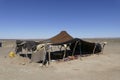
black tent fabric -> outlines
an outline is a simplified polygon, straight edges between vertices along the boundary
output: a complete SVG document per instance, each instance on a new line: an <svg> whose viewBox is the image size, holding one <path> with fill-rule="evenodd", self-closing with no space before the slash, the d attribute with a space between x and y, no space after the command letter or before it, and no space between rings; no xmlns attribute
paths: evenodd
<svg viewBox="0 0 120 80"><path fill-rule="evenodd" d="M100 44L99 43L95 43L86 41L79 39L75 39L74 38L75 42L72 42L70 46L70 50L71 48L72 52L75 46L77 40L78 42L75 49L75 54L79 54L81 51L81 54L87 54L94 53L98 53L102 51L102 48Z"/></svg>
<svg viewBox="0 0 120 80"><path fill-rule="evenodd" d="M0 47L2 47L2 43L0 41Z"/></svg>
<svg viewBox="0 0 120 80"><path fill-rule="evenodd" d="M75 54L80 54L80 52L83 54L88 54L93 53L93 50L94 52L94 53L98 53L102 51L102 48L100 44L99 43L95 43L86 41L83 40L78 38L74 38L74 39L69 40L65 42L54 44L51 45L59 45L68 44L70 48L70 49L72 52L74 48L77 41L77 44L75 50ZM95 49L96 50L94 50L94 49Z"/></svg>

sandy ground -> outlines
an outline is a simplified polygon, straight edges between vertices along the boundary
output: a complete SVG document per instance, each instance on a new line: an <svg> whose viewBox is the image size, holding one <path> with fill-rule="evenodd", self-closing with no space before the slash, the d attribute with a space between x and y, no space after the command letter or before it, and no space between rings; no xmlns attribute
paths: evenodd
<svg viewBox="0 0 120 80"><path fill-rule="evenodd" d="M50 66L45 67L41 67L40 64L36 63L28 63L28 60L24 59L20 57L10 58L8 57L8 53L11 49L7 47L5 48L0 48L0 80L120 80L120 59L120 41L113 41L115 40L108 42L108 44L109 45L105 46L104 54L97 55L93 55L85 57L82 57L82 60L79 59L70 61L62 62L52 62ZM23 63L25 62L26 64Z"/></svg>

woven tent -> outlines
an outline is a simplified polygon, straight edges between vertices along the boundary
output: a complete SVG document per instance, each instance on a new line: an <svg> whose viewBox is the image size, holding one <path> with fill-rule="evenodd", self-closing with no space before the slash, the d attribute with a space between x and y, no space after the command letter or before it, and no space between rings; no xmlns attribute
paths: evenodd
<svg viewBox="0 0 120 80"><path fill-rule="evenodd" d="M102 51L101 45L98 43L91 42L85 41L81 39L77 38L74 38L65 31L61 31L60 33L51 38L41 41L41 44L46 44L46 45L45 49L44 50L42 49L38 50L40 51L33 54L31 59L32 59L33 62L38 62L42 60L44 61L44 59L50 61L52 59L61 59L61 58L65 59L65 57L77 55L81 55L80 56L84 54L98 53ZM51 48L55 46L62 46L60 47L59 47L59 51L55 51ZM64 49L62 52L61 48L65 48ZM53 46L51 47L49 47L49 45ZM49 44L46 43L51 43Z"/></svg>
<svg viewBox="0 0 120 80"><path fill-rule="evenodd" d="M92 42L85 41L81 39L77 38L74 38L65 31L61 31L60 33L53 37L49 39L50 43L52 43L52 45L57 45L70 44L69 46L72 52L74 50L74 52L80 52L81 51L81 53L93 53L93 50L95 54L96 53L102 52L101 51L101 46L98 42L96 47L96 43ZM74 48L74 46L75 47L75 51ZM95 52L94 49L94 47L95 48ZM80 49L81 47L81 50Z"/></svg>

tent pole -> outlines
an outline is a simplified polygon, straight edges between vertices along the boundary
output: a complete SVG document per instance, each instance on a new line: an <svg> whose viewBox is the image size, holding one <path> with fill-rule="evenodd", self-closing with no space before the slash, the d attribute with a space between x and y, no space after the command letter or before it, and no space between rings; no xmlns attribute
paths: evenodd
<svg viewBox="0 0 120 80"><path fill-rule="evenodd" d="M80 60L82 60L81 54L82 56L81 46L81 42L79 40L79 44L80 48L79 46L80 50Z"/></svg>
<svg viewBox="0 0 120 80"><path fill-rule="evenodd" d="M60 51L62 51L62 46L60 46Z"/></svg>
<svg viewBox="0 0 120 80"><path fill-rule="evenodd" d="M60 49L61 52L62 46L61 45L57 47Z"/></svg>
<svg viewBox="0 0 120 80"><path fill-rule="evenodd" d="M93 55L95 52L96 46L96 42L93 50Z"/></svg>
<svg viewBox="0 0 120 80"><path fill-rule="evenodd" d="M25 49L26 56L28 59L28 54L27 56L28 51L29 50Z"/></svg>
<svg viewBox="0 0 120 80"><path fill-rule="evenodd" d="M77 45L78 41L76 41L72 54L72 56L73 56Z"/></svg>
<svg viewBox="0 0 120 80"><path fill-rule="evenodd" d="M51 45L50 46L50 50L53 51L53 49Z"/></svg>
<svg viewBox="0 0 120 80"><path fill-rule="evenodd" d="M42 64L43 66L46 60L46 52L47 52L45 47L47 46L45 44L44 49L44 55L45 53ZM46 65L46 64L45 63L45 65Z"/></svg>
<svg viewBox="0 0 120 80"><path fill-rule="evenodd" d="M50 51L50 45L49 47L48 54L49 58L48 63L50 65L51 58Z"/></svg>
<svg viewBox="0 0 120 80"><path fill-rule="evenodd" d="M26 58L29 59L28 55L28 49L25 49L25 52ZM29 60L28 59L28 62L29 64Z"/></svg>
<svg viewBox="0 0 120 80"><path fill-rule="evenodd" d="M50 54L50 50L48 53L49 59L48 64L50 65L51 58Z"/></svg>
<svg viewBox="0 0 120 80"><path fill-rule="evenodd" d="M103 54L104 48L107 43L108 42L105 42L100 45L102 45L102 49L101 53Z"/></svg>
<svg viewBox="0 0 120 80"><path fill-rule="evenodd" d="M66 55L67 45L66 44L64 45L65 51L64 50L63 61Z"/></svg>

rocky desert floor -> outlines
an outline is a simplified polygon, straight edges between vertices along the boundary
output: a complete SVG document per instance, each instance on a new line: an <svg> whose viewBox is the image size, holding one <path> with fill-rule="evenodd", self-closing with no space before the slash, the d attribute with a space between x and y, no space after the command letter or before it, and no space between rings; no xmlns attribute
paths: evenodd
<svg viewBox="0 0 120 80"><path fill-rule="evenodd" d="M8 57L8 55L9 51L14 50L10 48L11 46L9 45L5 47L1 47L0 50L0 80L120 80L120 39L93 39L95 40L91 39L90 40L95 42L107 41L108 43L105 47L104 52L103 54L97 55L96 54L85 57L82 57L82 61L80 58L78 59L73 60L64 62L60 62L52 61L50 65L45 67L41 67L41 64L37 63L29 63L29 60L26 59L21 57L17 56L13 58ZM14 43L10 42L8 42L12 44Z"/></svg>

